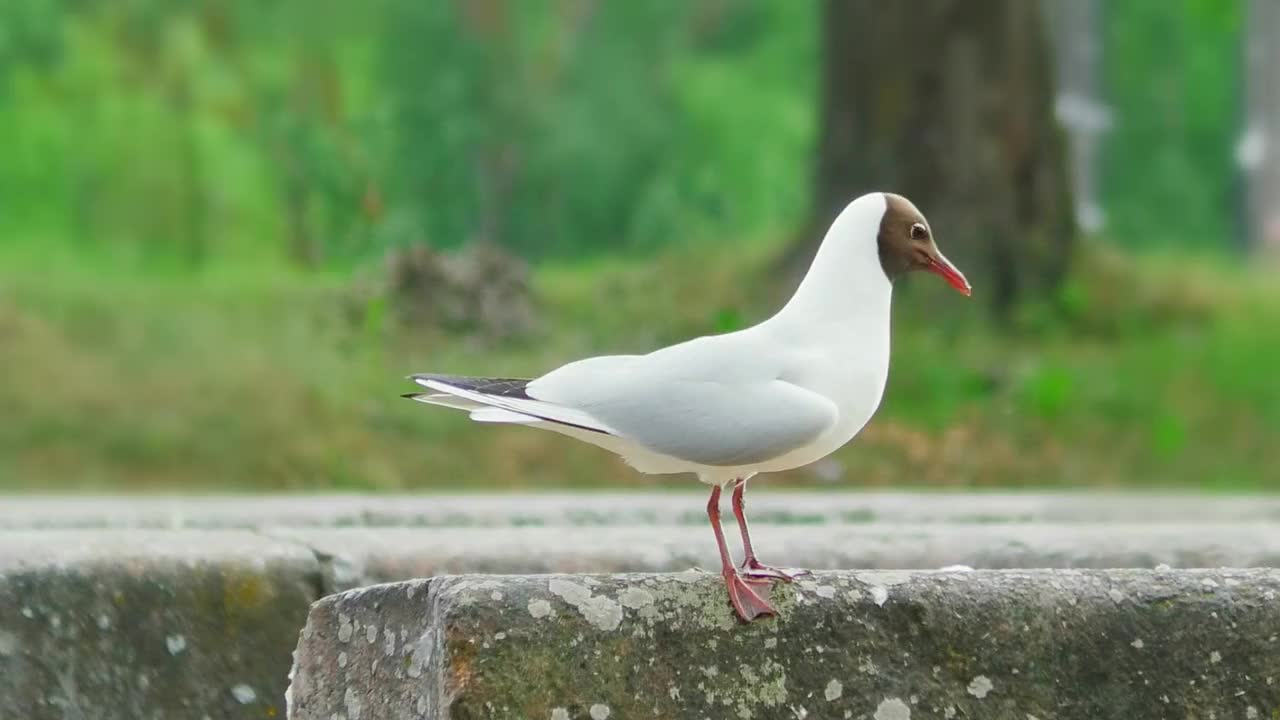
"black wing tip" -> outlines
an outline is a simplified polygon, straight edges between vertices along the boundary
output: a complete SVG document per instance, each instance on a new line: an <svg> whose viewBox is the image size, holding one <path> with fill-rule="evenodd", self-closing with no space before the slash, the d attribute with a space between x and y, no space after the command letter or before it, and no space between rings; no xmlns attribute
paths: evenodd
<svg viewBox="0 0 1280 720"><path fill-rule="evenodd" d="M401 398L414 400L426 394L422 393L406 393L400 395Z"/></svg>
<svg viewBox="0 0 1280 720"><path fill-rule="evenodd" d="M533 380L526 378L494 377L439 374L431 373L414 373L406 378L422 386L428 381L444 384L454 388L493 396L520 399L530 399L526 391L527 386Z"/></svg>

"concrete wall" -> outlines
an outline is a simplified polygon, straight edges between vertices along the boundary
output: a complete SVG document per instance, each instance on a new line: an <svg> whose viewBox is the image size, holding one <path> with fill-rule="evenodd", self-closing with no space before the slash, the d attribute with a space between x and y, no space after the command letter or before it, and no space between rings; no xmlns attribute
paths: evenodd
<svg viewBox="0 0 1280 720"><path fill-rule="evenodd" d="M743 625L731 614L717 574L522 576L459 576L376 586L327 598L313 607L296 655L289 717L298 720L381 718L392 720L664 718L670 720L716 718L931 718L1140 720L1146 718L1271 718L1280 712L1280 612L1276 612L1280 571L1032 571L823 573L772 591L781 616Z"/></svg>
<svg viewBox="0 0 1280 720"><path fill-rule="evenodd" d="M47 498L0 500L0 720L152 718L205 720L283 717L291 654L312 602L334 593L376 583L455 573L683 573L694 566L717 568L700 494L463 498L116 498L93 502ZM752 503L753 529L763 560L813 568L1052 568L1274 566L1280 558L1279 502L1271 499L1215 499L1132 496L759 493Z"/></svg>

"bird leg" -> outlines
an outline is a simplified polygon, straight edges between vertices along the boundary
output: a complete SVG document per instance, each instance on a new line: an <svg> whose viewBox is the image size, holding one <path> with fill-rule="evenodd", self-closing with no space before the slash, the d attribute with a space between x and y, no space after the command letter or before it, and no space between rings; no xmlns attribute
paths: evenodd
<svg viewBox="0 0 1280 720"><path fill-rule="evenodd" d="M722 564L722 572L732 606L741 619L748 622L765 615L776 615L777 611L770 603L760 596L754 588L767 589L769 583L743 578L734 565L726 544L720 521L720 504L721 486L715 485L707 506L707 513L715 535Z"/></svg>
<svg viewBox="0 0 1280 720"><path fill-rule="evenodd" d="M732 506L734 514L739 526L745 553L745 558L741 567L745 576L754 579L769 579L790 582L796 577L809 574L808 570L797 570L793 569L783 570L764 565L757 560L751 541L744 506L745 480L739 480L735 482L732 497Z"/></svg>

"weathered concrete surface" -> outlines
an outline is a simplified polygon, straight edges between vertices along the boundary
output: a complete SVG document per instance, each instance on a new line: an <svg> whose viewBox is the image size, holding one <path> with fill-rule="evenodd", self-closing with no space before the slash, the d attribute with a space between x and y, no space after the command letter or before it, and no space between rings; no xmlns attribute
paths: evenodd
<svg viewBox="0 0 1280 720"><path fill-rule="evenodd" d="M676 572L696 567L715 568L718 561L708 527L686 526L463 528L266 528L253 532L238 530L84 530L0 531L0 570L22 566L45 568L112 560L142 567L153 561L165 563L173 556L205 562L251 563L287 547L314 570L323 594L376 583L456 573ZM753 533L763 558L777 564L815 569L933 569L961 564L980 569L1035 568L1280 567L1280 524L1140 524L1136 525L1036 524L956 524L928 523L897 526L877 523L864 525L813 526L755 524Z"/></svg>
<svg viewBox="0 0 1280 720"><path fill-rule="evenodd" d="M1016 568L1153 568L1162 564L1174 567L1280 567L1280 524L1140 524L1136 525L1032 524L918 524L898 526L878 523L865 525L814 526L754 524L752 533L762 557L771 563L814 569L935 569L959 564L981 569ZM692 567L717 568L718 558L710 529L705 524L696 526L465 528L407 528L269 529L264 533L311 547L323 560L333 589L344 589L382 582L458 573L678 572Z"/></svg>
<svg viewBox="0 0 1280 720"><path fill-rule="evenodd" d="M155 528L219 528L371 526L444 527L490 526L704 525L705 492L693 490L688 492L558 493L531 495L472 495L180 496L102 497L24 496L0 498L0 529L132 527ZM1065 492L1043 493L779 492L769 491L767 481L749 494L751 518L758 523L801 524L1046 522L1050 523L1243 522L1280 522L1280 496L1208 498L1195 494Z"/></svg>
<svg viewBox="0 0 1280 720"><path fill-rule="evenodd" d="M321 566L307 549L243 532L201 533L31 533L0 533L0 720L209 720L283 717L289 655L309 604L321 595Z"/></svg>
<svg viewBox="0 0 1280 720"><path fill-rule="evenodd" d="M682 571L694 566L715 567L713 544L706 523L657 525L651 523L605 527L589 521L563 526L502 527L497 509L484 523L413 527L294 527L265 525L251 530L142 530L111 527L77 530L0 530L0 720L60 718L260 718L283 713L282 696L292 648L311 601L331 592L371 583L460 572ZM977 567L1236 566L1280 566L1280 526L1267 523L1146 523L1119 525L1081 523L827 523L796 515L782 524L755 523L754 534L765 561L809 567L938 567L959 564Z"/></svg>
<svg viewBox="0 0 1280 720"><path fill-rule="evenodd" d="M1044 571L827 573L772 592L782 617L742 626L731 616L720 579L714 574L603 576L458 576L377 586L325 598L313 607L296 651L289 717L298 720L545 718L552 720L620 718L929 718L1141 720L1147 718L1276 718L1280 712L1280 570L1231 571Z"/></svg>

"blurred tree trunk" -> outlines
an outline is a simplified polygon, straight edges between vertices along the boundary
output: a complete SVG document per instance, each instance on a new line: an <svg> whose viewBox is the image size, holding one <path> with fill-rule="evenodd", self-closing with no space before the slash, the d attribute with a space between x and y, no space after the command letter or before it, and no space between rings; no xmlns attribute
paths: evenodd
<svg viewBox="0 0 1280 720"><path fill-rule="evenodd" d="M873 190L897 191L912 199L930 219L945 253L967 272L976 289L1001 314L1018 301L1055 287L1065 275L1075 232L1063 140L1053 115L1053 72L1038 3L1024 0L919 0L892 4L877 0L825 0L822 19L824 69L814 208L810 229L790 255L794 267L806 266L830 221L854 196Z"/></svg>
<svg viewBox="0 0 1280 720"><path fill-rule="evenodd" d="M1110 125L1110 111L1102 97L1100 85L1103 49L1100 0L1043 0L1046 25L1053 52L1056 82L1055 116L1068 135L1070 167L1076 219L1081 229L1091 233L1101 230L1105 219L1098 187L1098 161L1100 138Z"/></svg>
<svg viewBox="0 0 1280 720"><path fill-rule="evenodd" d="M1280 63L1280 4L1274 0L1250 0L1247 7L1246 36L1246 128L1237 150L1237 158L1248 184L1246 220L1250 247L1253 251L1280 262L1280 75L1275 72Z"/></svg>

